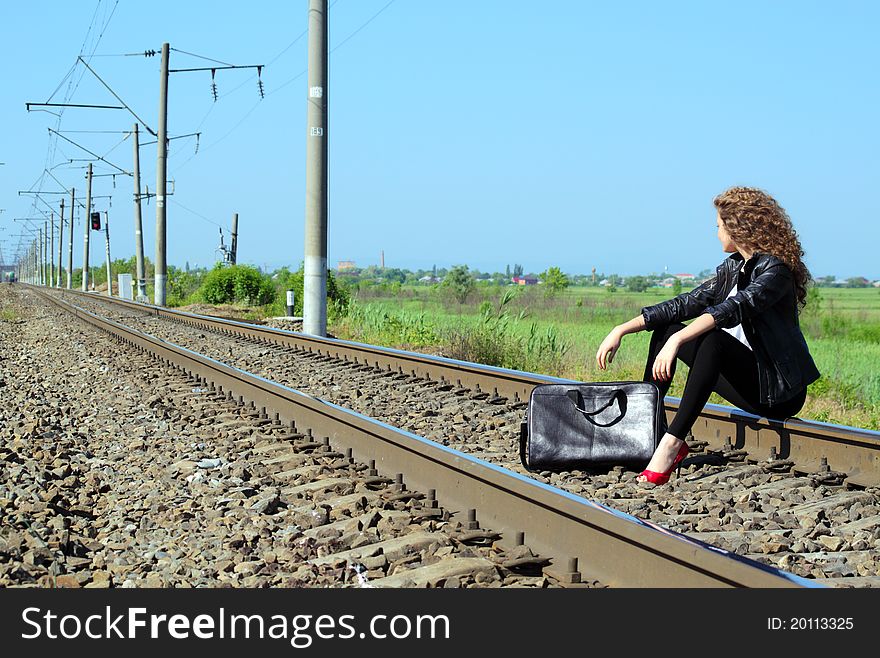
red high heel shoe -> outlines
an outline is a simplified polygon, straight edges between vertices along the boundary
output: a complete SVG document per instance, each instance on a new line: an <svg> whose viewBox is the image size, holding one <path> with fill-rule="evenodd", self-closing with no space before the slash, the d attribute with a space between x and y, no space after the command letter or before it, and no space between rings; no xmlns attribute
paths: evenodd
<svg viewBox="0 0 880 658"><path fill-rule="evenodd" d="M672 464L668 470L664 472L657 472L645 469L639 475L646 477L646 481L656 485L662 485L667 483L673 470L677 468L680 473L681 464L684 459L689 453L689 448L687 443L683 442Z"/></svg>

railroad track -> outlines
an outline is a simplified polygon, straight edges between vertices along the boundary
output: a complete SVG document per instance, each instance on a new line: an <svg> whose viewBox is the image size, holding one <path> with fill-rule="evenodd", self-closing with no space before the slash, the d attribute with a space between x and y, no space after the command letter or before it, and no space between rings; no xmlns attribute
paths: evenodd
<svg viewBox="0 0 880 658"><path fill-rule="evenodd" d="M710 407L689 442L698 454L686 461L686 475L669 487L647 490L634 484L634 474L619 469L603 474L574 473L527 475L515 462L515 436L529 389L537 383L559 380L342 341L319 339L263 327L217 320L113 300L114 311L106 311L109 300L91 295L73 295L79 305L102 311L125 323L214 355L279 382L296 378L294 371L310 373L307 381L290 381L291 386L349 406L361 405L394 426L409 426L423 435L498 464L506 478L519 471L518 481L549 483L572 494L571 500L596 500L652 523L679 531L748 558L837 586L874 586L878 584L878 505L875 476L877 433L797 421L774 424L721 407ZM551 545L528 544L540 555L553 555L554 564L575 559L584 564L582 537L567 552ZM532 537L534 531L512 527L493 517L492 526L503 529L502 537ZM268 409L277 409L277 400L255 397L247 396ZM423 441L418 453L441 448ZM596 577L597 581L619 584L614 577ZM383 401L383 390L398 396ZM678 573L669 584L684 584ZM583 574L599 574L581 566ZM516 516L522 526L523 513L521 509Z"/></svg>

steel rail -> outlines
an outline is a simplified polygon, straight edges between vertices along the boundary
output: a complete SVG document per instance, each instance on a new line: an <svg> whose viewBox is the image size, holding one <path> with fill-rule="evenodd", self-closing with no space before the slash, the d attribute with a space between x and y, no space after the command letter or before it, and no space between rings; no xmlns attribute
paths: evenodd
<svg viewBox="0 0 880 658"><path fill-rule="evenodd" d="M520 535L535 552L551 560L549 572L572 584L591 578L613 587L817 587L816 583L728 552L509 471L357 413L233 367L103 317L40 290L41 295L72 314L114 337L117 341L140 350L203 381L221 393L249 401L302 430L310 428L314 436L327 437L336 450L351 448L357 460L375 460L378 471L391 475L404 472L409 489L435 489L443 507L458 514L473 507L478 510L480 524L502 534L501 545L513 545Z"/></svg>
<svg viewBox="0 0 880 658"><path fill-rule="evenodd" d="M797 419L775 421L759 417L731 407L708 404L694 427L694 438L706 441L710 448L743 450L752 461L766 460L773 449L778 459L789 459L795 462L795 471L808 474L831 470L844 474L848 484L864 487L880 485L880 432L850 427ZM413 374L433 380L444 379L478 391L489 391L516 400L525 401L534 385L544 383L565 383L569 380L522 372L336 339L316 337L300 333L184 312L114 298L113 302L189 325L300 350ZM677 408L679 400L670 396L666 401L667 414L671 416ZM90 293L73 292L78 295Z"/></svg>
<svg viewBox="0 0 880 658"><path fill-rule="evenodd" d="M865 429L793 418L777 421L759 417L736 408L708 403L692 429L694 438L705 441L712 450L742 450L752 462L765 461L772 455L781 460L792 460L797 473L812 474L830 471L843 474L848 485L859 487L880 486L880 432ZM200 327L238 337L414 375L436 381L441 380L524 403L535 385L547 383L570 383L570 380L466 362L435 356L332 338L324 338L281 329L179 311L117 298L98 297L93 293L66 290L62 293L83 296L102 302L112 303L194 327ZM669 421L679 406L679 398L667 397L664 402Z"/></svg>

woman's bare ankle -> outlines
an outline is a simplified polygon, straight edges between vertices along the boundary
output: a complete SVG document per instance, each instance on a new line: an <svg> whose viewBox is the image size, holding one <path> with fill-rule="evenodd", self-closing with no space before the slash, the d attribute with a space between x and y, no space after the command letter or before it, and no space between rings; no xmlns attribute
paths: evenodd
<svg viewBox="0 0 880 658"><path fill-rule="evenodd" d="M674 445L677 450L680 447L682 440L668 432L666 432L661 439L660 443L663 444L664 442L668 445Z"/></svg>
<svg viewBox="0 0 880 658"><path fill-rule="evenodd" d="M676 457L684 441L667 432L661 439L646 469L661 473L667 471Z"/></svg>

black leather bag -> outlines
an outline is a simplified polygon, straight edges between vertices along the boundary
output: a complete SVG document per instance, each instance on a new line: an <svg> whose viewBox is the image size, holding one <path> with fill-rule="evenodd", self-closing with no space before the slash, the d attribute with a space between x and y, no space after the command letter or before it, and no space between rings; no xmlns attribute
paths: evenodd
<svg viewBox="0 0 880 658"><path fill-rule="evenodd" d="M523 465L530 471L559 471L620 465L644 467L648 463L666 427L663 404L658 387L652 382L604 382L599 383L545 384L535 386L530 396L525 419L521 425L520 454Z"/></svg>

